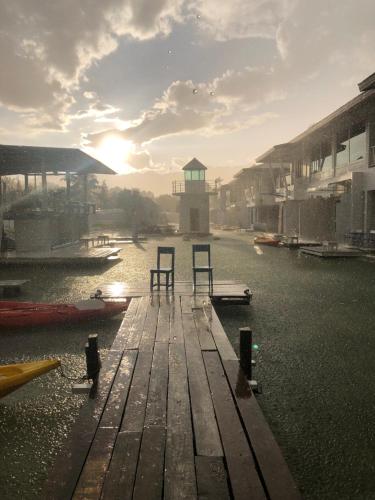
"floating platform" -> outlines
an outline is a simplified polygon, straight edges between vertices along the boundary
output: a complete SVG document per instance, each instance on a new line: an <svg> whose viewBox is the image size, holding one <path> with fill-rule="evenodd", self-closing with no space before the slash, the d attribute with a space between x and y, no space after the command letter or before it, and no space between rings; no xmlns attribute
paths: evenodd
<svg viewBox="0 0 375 500"><path fill-rule="evenodd" d="M193 295L193 284L189 281L175 281L175 291L167 290L163 287L159 290L154 288L152 294L154 296L160 295L201 296L209 296L212 302L226 304L249 304L251 300L252 296L249 286L238 281L214 281L211 292L207 282L203 282L198 285ZM131 284L122 282L101 283L91 294L93 297L98 289L101 291L101 297L105 299L119 299L139 297L146 295L150 293L150 287L147 283Z"/></svg>
<svg viewBox="0 0 375 500"><path fill-rule="evenodd" d="M26 265L84 265L103 264L111 262L111 259L115 258L121 250L121 248L108 248L102 247L80 248L76 246L71 246L60 248L47 253L45 252L19 255L15 252L10 252L5 256L0 256L0 266L9 265L11 266Z"/></svg>
<svg viewBox="0 0 375 500"><path fill-rule="evenodd" d="M363 255L363 253L357 250L352 249L348 248L332 248L325 246L319 246L317 247L300 247L301 254L302 253L315 256L323 258L350 258L359 257Z"/></svg>
<svg viewBox="0 0 375 500"><path fill-rule="evenodd" d="M175 500L180 499L297 500L301 498L287 465L246 378L239 365L238 359L208 298L200 297L201 304L192 305L193 296L180 295L175 292L172 296L148 295L132 299L121 326L101 369L95 395L86 401L65 448L60 451L49 477L42 497L50 499L93 499Z"/></svg>
<svg viewBox="0 0 375 500"><path fill-rule="evenodd" d="M280 245L281 247L285 247L291 249L299 249L302 247L318 247L322 246L322 242L311 242L307 241L293 242L282 241Z"/></svg>
<svg viewBox="0 0 375 500"><path fill-rule="evenodd" d="M24 280L1 280L0 283L0 294L4 297L13 297L19 295L21 291L21 287L26 283L30 281L31 280L26 279Z"/></svg>

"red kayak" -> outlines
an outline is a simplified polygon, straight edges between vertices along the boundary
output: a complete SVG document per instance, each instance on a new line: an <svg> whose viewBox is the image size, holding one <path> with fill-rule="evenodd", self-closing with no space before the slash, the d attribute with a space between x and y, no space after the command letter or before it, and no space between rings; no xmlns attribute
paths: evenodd
<svg viewBox="0 0 375 500"><path fill-rule="evenodd" d="M255 238L254 239L254 244L258 244L272 246L279 246L280 242L280 240L269 237L257 237Z"/></svg>
<svg viewBox="0 0 375 500"><path fill-rule="evenodd" d="M9 327L17 327L45 326L63 323L67 323L106 318L117 315L128 308L128 301L116 302L105 302L100 299L90 299L88 300L83 300L73 304L56 304L10 301L0 301L0 328Z"/></svg>

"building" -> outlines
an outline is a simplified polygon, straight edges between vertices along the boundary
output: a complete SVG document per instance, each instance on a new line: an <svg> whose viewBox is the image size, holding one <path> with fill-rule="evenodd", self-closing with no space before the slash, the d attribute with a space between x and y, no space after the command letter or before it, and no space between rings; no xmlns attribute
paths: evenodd
<svg viewBox="0 0 375 500"><path fill-rule="evenodd" d="M290 165L291 173L289 181L282 186L276 188L276 194L280 197L278 231L288 235L299 234L304 237L315 239L334 239L338 241L344 241L346 235L354 232L365 233L375 229L375 72L359 84L359 95L288 142L283 144L276 145L258 157L256 161L272 169L275 164L286 163Z"/></svg>
<svg viewBox="0 0 375 500"><path fill-rule="evenodd" d="M76 241L88 228L89 213L96 209L88 200L88 175L93 174L116 174L113 170L78 149L64 148L0 145L0 201L2 209L0 220L3 227L3 220L13 221L14 227L15 245L17 254L23 254L39 252L48 252L55 246ZM23 178L24 189L19 181L20 187L18 199L10 199L4 179L14 176L18 179ZM47 180L53 176L65 179L66 188L49 190ZM80 183L80 193L78 199L72 199L71 193L73 180Z"/></svg>
<svg viewBox="0 0 375 500"><path fill-rule="evenodd" d="M194 157L190 162L183 167L184 177L184 181L173 181L173 195L180 196L180 219L179 228L181 233L188 234L209 234L209 199L211 194L216 194L217 190L215 184L206 180L206 172L207 168L199 161Z"/></svg>
<svg viewBox="0 0 375 500"><path fill-rule="evenodd" d="M221 212L217 219L217 223L230 226L236 226L242 228L251 228L273 232L278 231L279 206L279 202L282 190L290 175L289 165L272 164L272 166L259 164L241 170L235 175L233 180L227 184L221 186L219 193L219 205Z"/></svg>

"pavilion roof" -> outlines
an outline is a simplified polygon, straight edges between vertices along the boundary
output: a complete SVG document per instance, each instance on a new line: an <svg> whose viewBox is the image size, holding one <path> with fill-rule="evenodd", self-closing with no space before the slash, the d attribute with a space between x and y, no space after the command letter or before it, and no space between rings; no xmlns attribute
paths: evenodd
<svg viewBox="0 0 375 500"><path fill-rule="evenodd" d="M59 174L64 173L89 174L115 174L116 172L102 163L80 150L73 148L47 147L0 145L0 176L26 174L41 174L42 172Z"/></svg>
<svg viewBox="0 0 375 500"><path fill-rule="evenodd" d="M194 157L191 161L186 164L183 168L183 170L207 170L207 166L206 168L200 161L195 158Z"/></svg>

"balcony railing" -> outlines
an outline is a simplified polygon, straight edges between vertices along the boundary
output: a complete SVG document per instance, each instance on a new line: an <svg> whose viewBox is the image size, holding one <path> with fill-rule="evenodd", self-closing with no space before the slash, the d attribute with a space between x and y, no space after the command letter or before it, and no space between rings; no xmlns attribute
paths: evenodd
<svg viewBox="0 0 375 500"><path fill-rule="evenodd" d="M188 193L199 193L218 194L218 184L214 181L173 181L172 186L173 191L172 191L174 195L178 195Z"/></svg>

